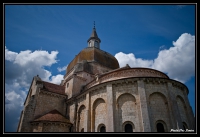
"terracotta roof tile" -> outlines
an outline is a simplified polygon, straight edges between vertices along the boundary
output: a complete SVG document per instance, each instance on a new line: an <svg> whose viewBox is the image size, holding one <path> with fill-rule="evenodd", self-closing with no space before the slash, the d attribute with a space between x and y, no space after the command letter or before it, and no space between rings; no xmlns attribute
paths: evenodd
<svg viewBox="0 0 200 137"><path fill-rule="evenodd" d="M51 83L43 81L43 89L45 89L51 92L52 92L65 95L65 87L63 86L58 85Z"/></svg>
<svg viewBox="0 0 200 137"><path fill-rule="evenodd" d="M54 122L58 122L71 123L68 119L67 119L59 112L55 109L42 116L34 120L33 122L43 121Z"/></svg>
<svg viewBox="0 0 200 137"><path fill-rule="evenodd" d="M69 64L67 68L67 74L69 74L69 72L73 69L76 64L81 62L85 60L88 62L94 62L99 63L99 64L109 68L112 69L117 69L119 68L119 64L117 60L114 56L109 53L104 51L97 48L92 47L89 47L85 48L80 52L79 53Z"/></svg>

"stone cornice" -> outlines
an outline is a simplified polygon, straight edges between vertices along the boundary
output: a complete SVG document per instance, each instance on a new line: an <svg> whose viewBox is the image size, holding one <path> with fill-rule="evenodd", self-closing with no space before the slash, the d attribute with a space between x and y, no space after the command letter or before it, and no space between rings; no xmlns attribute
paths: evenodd
<svg viewBox="0 0 200 137"><path fill-rule="evenodd" d="M168 79L158 78L146 77L144 80L145 83L154 83L163 84L168 82L170 80Z"/></svg>
<svg viewBox="0 0 200 137"><path fill-rule="evenodd" d="M187 91L186 89L187 95L189 93L188 88L183 84L177 81L170 82L173 84L171 85L181 90L185 89L183 88L186 87Z"/></svg>
<svg viewBox="0 0 200 137"><path fill-rule="evenodd" d="M73 78L74 74L73 74L67 78L64 83L64 84L68 81Z"/></svg>
<svg viewBox="0 0 200 137"><path fill-rule="evenodd" d="M71 97L71 98L65 100L66 105L67 104L71 104L76 101L76 98L75 97Z"/></svg>
<svg viewBox="0 0 200 137"><path fill-rule="evenodd" d="M69 74L70 76L70 73L74 70L74 66L69 72L68 74L66 70L66 73L63 78L65 79ZM73 74L72 73L72 75L73 75Z"/></svg>
<svg viewBox="0 0 200 137"><path fill-rule="evenodd" d="M40 92L40 94L44 94L57 97L62 98L66 98L67 96L68 95L63 95L55 93L49 91L45 91L44 89L40 90L39 94Z"/></svg>
<svg viewBox="0 0 200 137"><path fill-rule="evenodd" d="M31 121L31 125L36 125L40 123L43 123L45 127L46 126L49 124L52 125L52 124L62 126L68 126L68 127L72 125L72 123L61 122L57 121L54 122L50 121L36 121L38 122L33 121L32 123Z"/></svg>
<svg viewBox="0 0 200 137"><path fill-rule="evenodd" d="M75 75L73 76L83 81L86 81L88 79Z"/></svg>
<svg viewBox="0 0 200 137"><path fill-rule="evenodd" d="M112 72L101 75L95 80L91 82L85 86L85 90L86 90L98 84L111 81L121 79L127 78L142 77L153 77L164 78L169 79L169 77L163 73L159 71L151 69L145 68L130 68L126 69L121 69L120 71L120 69L116 71L112 71Z"/></svg>
<svg viewBox="0 0 200 137"><path fill-rule="evenodd" d="M73 78L77 78L83 81L86 81L88 79L78 76L76 75L78 74L74 74L72 75L65 80L64 85L71 79Z"/></svg>

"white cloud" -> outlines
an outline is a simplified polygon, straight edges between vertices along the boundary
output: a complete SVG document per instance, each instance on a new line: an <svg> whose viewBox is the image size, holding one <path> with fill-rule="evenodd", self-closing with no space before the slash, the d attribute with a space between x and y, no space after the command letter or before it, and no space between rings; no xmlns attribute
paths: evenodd
<svg viewBox="0 0 200 137"><path fill-rule="evenodd" d="M11 51L9 51L6 46L5 49L5 105L6 115L8 116L12 115L11 112L17 114L19 114L20 110L22 110L23 106L29 87L34 76L39 75L43 81L51 81L54 83L60 83L57 81L62 81L58 79L64 78L60 75L54 76L52 76L52 73L44 68L46 66L50 66L56 63L57 63L56 57L58 53L57 51L53 51L49 53L46 51L41 51L43 50L31 52L30 50L22 51L18 53ZM51 75L52 79L50 80Z"/></svg>
<svg viewBox="0 0 200 137"><path fill-rule="evenodd" d="M175 45L167 50L166 49L159 52L158 56L154 61L153 67L151 68L157 69L159 70L167 73L169 77L182 82L185 82L190 79L191 76L194 76L195 72L195 36L193 36L187 33L184 33L178 38L176 42L173 42L173 45Z"/></svg>
<svg viewBox="0 0 200 137"><path fill-rule="evenodd" d="M46 51L37 51L31 52L30 50L22 51L19 53L17 53L10 51L6 48L5 51L5 80L7 84L12 83L14 79L16 84L17 83L24 87L28 87L30 85L31 81L34 76L38 75L44 80L49 80L50 75L51 77L51 72L48 72L50 71L44 69L44 66L50 66L55 63L57 63L56 57L58 53L57 51L53 51L50 53L49 53Z"/></svg>
<svg viewBox="0 0 200 137"><path fill-rule="evenodd" d="M117 53L115 56L119 63L121 67L126 66L124 65L128 64L132 67L144 67L156 69L165 73L172 79L174 79L184 83L185 82L191 78L195 73L195 36L193 36L187 33L183 33L173 44L174 46L168 49L164 49L159 51L158 56L156 59L152 60L145 60L140 58L136 58L133 53L126 54L121 52Z"/></svg>
<svg viewBox="0 0 200 137"><path fill-rule="evenodd" d="M31 65L35 65L39 67L44 66L50 66L55 63L57 63L57 59L56 61L55 59L58 53L58 51L51 51L50 55L47 51L42 51L40 50L32 52L29 50L25 50L27 51L21 51L16 57L14 63L16 63L20 65L21 66Z"/></svg>
<svg viewBox="0 0 200 137"><path fill-rule="evenodd" d="M68 65L67 65L63 67L59 67L57 68L59 72L65 71Z"/></svg>
<svg viewBox="0 0 200 137"><path fill-rule="evenodd" d="M55 83L53 84L58 84L59 85L63 79L64 76L60 74L59 74L55 76L52 76L50 82Z"/></svg>
<svg viewBox="0 0 200 137"><path fill-rule="evenodd" d="M115 57L118 61L121 68L122 67L123 67L127 64L129 64L130 67L150 67L152 65L153 61L151 60L145 60L140 58L136 58L133 53L126 54L122 52L120 52L116 54Z"/></svg>
<svg viewBox="0 0 200 137"><path fill-rule="evenodd" d="M5 47L5 60L14 61L15 59L18 54L14 52L10 51Z"/></svg>
<svg viewBox="0 0 200 137"><path fill-rule="evenodd" d="M57 63L56 57L58 53L57 51L53 51L49 53L46 51L29 51L31 50L22 51L18 53L11 51L9 51L6 46L5 49L5 99L5 119L6 123L12 123L10 126L15 130L17 127L18 122L20 115L21 110L23 109L23 105L25 100L32 80L34 76L39 75L41 79L45 81L49 81L57 84L62 80L58 80L64 77L59 75L55 76L52 76L52 73L44 68L46 66L50 66L56 63ZM52 79L50 80L51 75Z"/></svg>
<svg viewBox="0 0 200 137"><path fill-rule="evenodd" d="M23 106L24 100L23 96L22 96L14 91L13 89L12 91L10 91L6 93L5 94L5 101L6 103L5 110L8 111L15 109L22 108Z"/></svg>

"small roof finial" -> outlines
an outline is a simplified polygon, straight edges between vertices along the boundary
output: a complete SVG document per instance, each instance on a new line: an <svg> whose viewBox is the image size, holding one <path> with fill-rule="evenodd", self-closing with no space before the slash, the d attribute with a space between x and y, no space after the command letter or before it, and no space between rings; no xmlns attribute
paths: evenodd
<svg viewBox="0 0 200 137"><path fill-rule="evenodd" d="M95 27L95 20L94 22L94 29Z"/></svg>

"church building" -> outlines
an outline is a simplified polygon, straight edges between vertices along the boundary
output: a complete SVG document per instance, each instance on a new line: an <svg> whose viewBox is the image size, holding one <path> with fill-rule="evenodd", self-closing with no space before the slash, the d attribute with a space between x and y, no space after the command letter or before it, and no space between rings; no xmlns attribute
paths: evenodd
<svg viewBox="0 0 200 137"><path fill-rule="evenodd" d="M87 39L88 46L80 51L69 64L63 79L59 85L43 81L38 75L33 77L21 114L17 130L17 132L170 132L171 129L194 130L195 124L194 115L188 99L189 90L183 83L169 78L166 74L157 70L143 67L130 67L128 64L120 68L117 60L114 56L107 52L102 50L100 45L101 41L97 34L95 26L93 27L92 33L88 40Z"/></svg>

